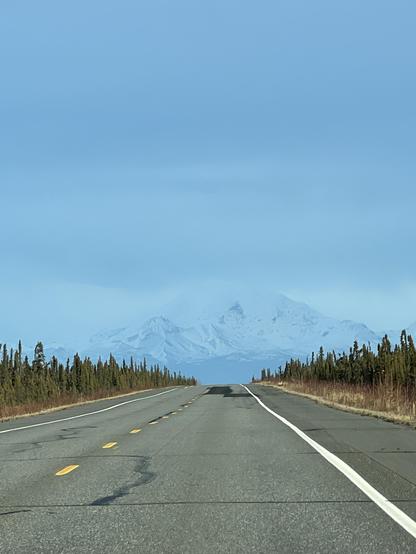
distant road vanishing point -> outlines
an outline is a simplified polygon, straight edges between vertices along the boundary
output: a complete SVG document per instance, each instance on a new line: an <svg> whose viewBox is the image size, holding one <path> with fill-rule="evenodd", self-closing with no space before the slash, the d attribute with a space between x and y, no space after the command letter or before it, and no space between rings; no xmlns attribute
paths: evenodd
<svg viewBox="0 0 416 554"><path fill-rule="evenodd" d="M46 414L0 423L1 490L0 499L0 549L1 553L40 552L156 552L166 553L245 552L358 552L369 553L416 552L416 431L411 428L332 409L269 387L234 384L159 389L117 399L100 401Z"/></svg>

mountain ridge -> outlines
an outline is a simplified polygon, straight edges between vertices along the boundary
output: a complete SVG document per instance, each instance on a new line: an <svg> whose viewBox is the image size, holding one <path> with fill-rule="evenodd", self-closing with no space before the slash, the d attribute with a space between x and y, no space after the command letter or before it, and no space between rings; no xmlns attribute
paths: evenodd
<svg viewBox="0 0 416 554"><path fill-rule="evenodd" d="M304 303L295 301L283 295L279 295L264 308L247 310L237 299L217 313L194 318L194 323L177 324L165 315L151 317L141 325L126 326L99 332L91 337L86 347L80 350L81 355L93 358L106 357L111 353L118 359L141 359L145 356L150 363L159 363L173 369L196 373L201 380L206 381L215 374L216 381L245 380L263 366L275 369L292 357L305 357L322 346L339 352L349 348L354 340L375 345L382 337L363 324L350 320L339 320L324 315ZM61 346L57 349L57 357L61 358L65 347ZM48 354L53 354L54 347L46 349Z"/></svg>

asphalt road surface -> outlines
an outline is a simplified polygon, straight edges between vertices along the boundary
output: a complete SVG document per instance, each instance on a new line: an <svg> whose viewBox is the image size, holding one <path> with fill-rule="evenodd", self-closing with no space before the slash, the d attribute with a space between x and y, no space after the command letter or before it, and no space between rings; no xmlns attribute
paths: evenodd
<svg viewBox="0 0 416 554"><path fill-rule="evenodd" d="M336 552L391 553L416 552L416 540L410 531L416 517L416 431L409 428L320 406L311 401L266 387L250 386L250 390L260 398L262 405L242 385L181 387L153 391L76 407L45 415L21 419L0 424L0 553L69 552L121 552L166 553L245 552L332 553ZM385 511L370 497L374 490L385 503ZM292 428L268 411L266 407L297 427ZM355 482L358 473L370 492ZM350 480L341 470L344 466L353 473ZM336 460L324 458L326 452Z"/></svg>

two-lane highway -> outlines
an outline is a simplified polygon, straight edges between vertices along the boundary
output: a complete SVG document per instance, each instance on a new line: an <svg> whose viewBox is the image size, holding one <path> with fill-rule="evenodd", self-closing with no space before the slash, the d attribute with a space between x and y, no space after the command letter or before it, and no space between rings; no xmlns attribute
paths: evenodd
<svg viewBox="0 0 416 554"><path fill-rule="evenodd" d="M221 385L157 390L76 407L57 412L0 424L0 552L313 552L416 552L416 540L356 485L291 428L268 412L250 393L255 393L266 407L285 418L363 477L367 483L411 518L415 518L416 496L416 432L408 428L319 406L308 400L260 386Z"/></svg>

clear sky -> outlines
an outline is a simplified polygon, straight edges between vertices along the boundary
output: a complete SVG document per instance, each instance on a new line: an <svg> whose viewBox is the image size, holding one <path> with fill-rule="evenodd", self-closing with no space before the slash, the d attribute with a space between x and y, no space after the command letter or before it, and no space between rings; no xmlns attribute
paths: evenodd
<svg viewBox="0 0 416 554"><path fill-rule="evenodd" d="M285 293L333 316L364 321L375 329L399 328L416 320L416 222L416 42L414 1L231 0L51 1L2 2L0 8L0 202L1 289L0 339L77 341L96 330L157 312L181 294L215 301L223 288L262 289Z"/></svg>

